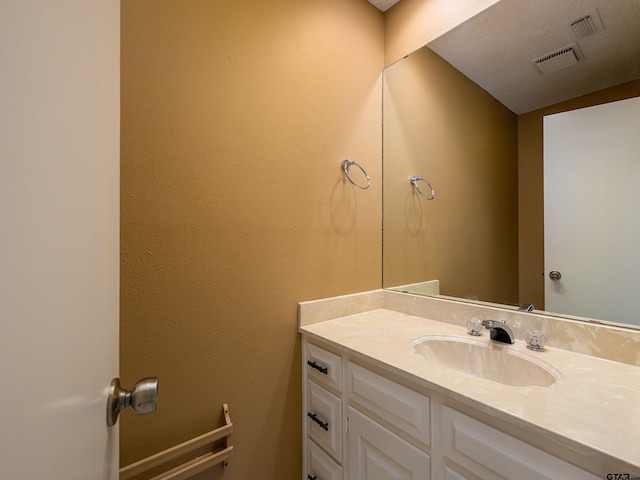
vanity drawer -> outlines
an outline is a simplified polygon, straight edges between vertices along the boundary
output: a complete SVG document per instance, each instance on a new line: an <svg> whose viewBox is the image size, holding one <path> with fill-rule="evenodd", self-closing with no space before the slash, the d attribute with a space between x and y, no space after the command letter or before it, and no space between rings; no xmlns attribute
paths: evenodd
<svg viewBox="0 0 640 480"><path fill-rule="evenodd" d="M306 414L308 436L312 439L336 460L342 463L343 455L342 448L343 444L342 411L342 400L333 394L312 381L307 381L307 410Z"/></svg>
<svg viewBox="0 0 640 480"><path fill-rule="evenodd" d="M448 407L444 406L442 411L443 447L445 456L484 479L489 480L515 479L522 480L546 480L569 479L595 480L599 478L577 467L483 423Z"/></svg>
<svg viewBox="0 0 640 480"><path fill-rule="evenodd" d="M445 466L444 469L444 480L468 480L466 477L447 466Z"/></svg>
<svg viewBox="0 0 640 480"><path fill-rule="evenodd" d="M308 378L312 378L317 382L321 384L334 389L338 391L342 391L343 382L342 361L342 357L313 344L307 343L305 366Z"/></svg>
<svg viewBox="0 0 640 480"><path fill-rule="evenodd" d="M307 471L304 477L305 480L343 480L343 468L331 458L320 448L312 441L307 441Z"/></svg>
<svg viewBox="0 0 640 480"><path fill-rule="evenodd" d="M352 402L378 418L392 428L412 437L425 445L430 445L430 398L370 371L349 361L347 369L347 387L348 395Z"/></svg>

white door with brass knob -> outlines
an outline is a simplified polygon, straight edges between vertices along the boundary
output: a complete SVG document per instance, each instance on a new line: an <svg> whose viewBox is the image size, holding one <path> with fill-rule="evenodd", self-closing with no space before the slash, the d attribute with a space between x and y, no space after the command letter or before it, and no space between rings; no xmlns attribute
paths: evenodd
<svg viewBox="0 0 640 480"><path fill-rule="evenodd" d="M119 106L120 2L111 0L84 1L10 0L0 2L0 227L0 373L2 388L0 415L0 478L10 480L114 480L118 478L118 426L108 427L106 408L111 379L118 376L119 254Z"/></svg>

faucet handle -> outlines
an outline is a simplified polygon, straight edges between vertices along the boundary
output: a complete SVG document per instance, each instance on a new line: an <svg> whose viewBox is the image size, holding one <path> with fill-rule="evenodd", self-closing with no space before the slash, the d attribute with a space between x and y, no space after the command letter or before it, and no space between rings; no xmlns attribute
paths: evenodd
<svg viewBox="0 0 640 480"><path fill-rule="evenodd" d="M468 334L474 336L478 336L482 335L482 329L483 327L482 322L479 318L475 317L474 317L470 319L466 323Z"/></svg>
<svg viewBox="0 0 640 480"><path fill-rule="evenodd" d="M547 341L547 338L545 334L539 330L533 329L525 334L524 339L527 344L527 348L536 351L543 351Z"/></svg>

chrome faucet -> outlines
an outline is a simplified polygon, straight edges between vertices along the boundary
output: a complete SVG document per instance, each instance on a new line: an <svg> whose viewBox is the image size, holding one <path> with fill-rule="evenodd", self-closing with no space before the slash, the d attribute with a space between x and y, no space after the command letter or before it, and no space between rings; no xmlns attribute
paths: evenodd
<svg viewBox="0 0 640 480"><path fill-rule="evenodd" d="M510 327L503 321L483 320L482 324L486 329L490 331L490 338L495 341L511 344L515 343L514 335Z"/></svg>
<svg viewBox="0 0 640 480"><path fill-rule="evenodd" d="M535 308L533 304L522 304L518 309L518 311L525 312L533 312L533 311Z"/></svg>

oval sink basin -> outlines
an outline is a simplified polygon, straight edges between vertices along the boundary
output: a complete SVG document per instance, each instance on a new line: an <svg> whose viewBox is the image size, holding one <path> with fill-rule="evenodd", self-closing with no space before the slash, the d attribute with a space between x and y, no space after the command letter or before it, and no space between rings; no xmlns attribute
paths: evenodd
<svg viewBox="0 0 640 480"><path fill-rule="evenodd" d="M542 361L520 352L490 341L456 336L438 335L428 335L412 340L411 346L415 353L419 354L432 364L441 366L461 373L470 376L513 386L538 386L547 387L552 385L562 377L558 370Z"/></svg>

